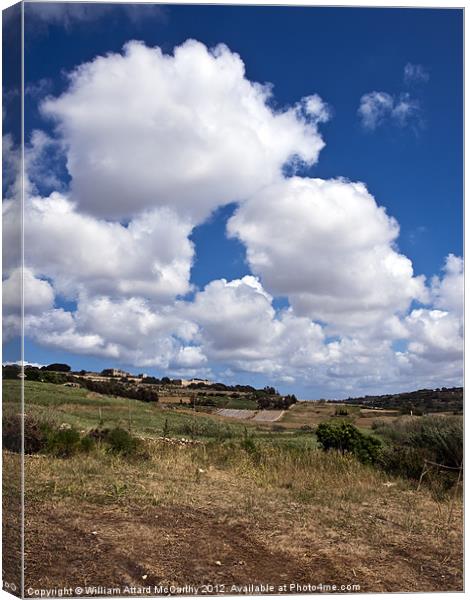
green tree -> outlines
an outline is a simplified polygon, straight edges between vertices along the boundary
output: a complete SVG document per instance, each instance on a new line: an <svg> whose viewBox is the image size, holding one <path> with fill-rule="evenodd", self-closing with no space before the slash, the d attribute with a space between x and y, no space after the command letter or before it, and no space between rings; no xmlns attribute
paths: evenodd
<svg viewBox="0 0 470 600"><path fill-rule="evenodd" d="M316 435L319 443L324 451L335 450L344 454L347 452L353 453L362 463L373 463L377 461L379 457L381 446L381 441L372 436L361 433L353 424L344 422L324 422L319 424L316 431Z"/></svg>
<svg viewBox="0 0 470 600"><path fill-rule="evenodd" d="M47 366L41 368L45 371L66 372L70 372L71 371L71 367L69 365L61 363L53 363Z"/></svg>

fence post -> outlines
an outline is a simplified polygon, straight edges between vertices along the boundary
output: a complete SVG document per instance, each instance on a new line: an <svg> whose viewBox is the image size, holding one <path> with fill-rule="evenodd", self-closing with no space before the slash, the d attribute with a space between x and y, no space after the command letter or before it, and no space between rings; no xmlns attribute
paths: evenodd
<svg viewBox="0 0 470 600"><path fill-rule="evenodd" d="M418 484L417 489L417 491L419 491L421 486L422 480L429 470L427 467L428 466L428 462L425 458L424 460L423 467Z"/></svg>

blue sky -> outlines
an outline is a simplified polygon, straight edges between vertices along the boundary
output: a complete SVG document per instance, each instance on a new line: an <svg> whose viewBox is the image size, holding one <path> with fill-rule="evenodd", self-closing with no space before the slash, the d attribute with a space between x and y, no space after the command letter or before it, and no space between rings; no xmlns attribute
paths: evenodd
<svg viewBox="0 0 470 600"><path fill-rule="evenodd" d="M103 54L120 52L127 41L136 39L170 54L188 39L194 39L211 48L221 43L240 56L245 66L245 80L273 85L268 105L273 112L286 110L303 98L317 94L328 108L329 119L317 119L318 131L325 144L317 159L297 166L295 175L304 178L337 179L364 182L371 196L398 222L401 233L392 240L389 247L411 259L415 276L425 275L427 290L431 290L431 277L439 276L442 290L449 288L444 277L455 275L455 269L442 272L447 255L463 255L462 151L462 10L183 6L103 6L95 12L65 10L45 13L40 6L25 5L25 80L28 91L25 107L25 136L28 141L36 129L58 140L57 120L48 119L38 108L47 96L57 98L68 91L69 82L65 74ZM356 340L342 317L336 322L326 308L307 310L285 283L274 284L276 277L247 260L247 249L254 251L257 242L247 240L239 221L236 235L226 235L227 221L236 213L239 198L235 197L196 222L187 238L195 245L190 277L193 290L180 298L188 302L215 279L237 280L255 274L271 298L274 311L281 311L292 305L296 315L325 327L325 342L340 339ZM328 377L339 375L334 364L316 380L315 359L302 376L295 368L289 376L279 379L279 370L262 369L263 356L253 369L210 350L204 368L215 378L263 384L272 382L279 387L305 396L350 394L370 389L370 393L395 388L416 387L409 375L389 378L378 375L370 384L362 369L330 385ZM75 354L53 344L42 345L34 335L27 343L27 359L39 363L64 359L77 368L102 368L118 361L133 370L166 375L166 369L156 366L141 366L84 351ZM36 192L45 197L59 187L73 190L73 178L66 166L67 150L51 145L41 154L42 172L52 165L56 180L35 177ZM441 292L434 290L434 300L410 299L408 309L399 308L402 321L419 307L450 312ZM55 287L54 307L73 312L77 307L73 294L68 296ZM410 333L387 338L388 350L405 351L413 340ZM460 363L454 351L450 360L454 366L442 378L447 382L460 383ZM434 369L424 366L417 376L416 383L438 384ZM361 99L364 107L379 111L367 127L365 113L359 111ZM35 273L54 287L54 276L36 266ZM420 340L420 359L430 356ZM132 217L120 215L116 218L125 226ZM369 370L377 374L381 369L371 361ZM348 383L343 390L341 381L349 376ZM336 244L333 234L327 247ZM217 343L205 340L209 349ZM377 105L379 92L384 103ZM317 368L324 369L324 357ZM405 65L411 69L405 78ZM4 356L8 359L8 344Z"/></svg>

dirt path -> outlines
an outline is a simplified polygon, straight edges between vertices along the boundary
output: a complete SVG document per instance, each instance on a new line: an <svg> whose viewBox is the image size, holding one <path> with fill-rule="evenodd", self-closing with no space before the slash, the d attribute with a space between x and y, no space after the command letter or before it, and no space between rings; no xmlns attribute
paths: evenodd
<svg viewBox="0 0 470 600"><path fill-rule="evenodd" d="M109 510L86 506L78 514L70 515L65 506L51 506L36 515L28 531L26 569L26 586L48 588L60 586L167 585L235 584L282 583L330 580L335 573L334 567L329 561L320 558L311 565L260 541L259 533L241 521L230 522L224 515L216 515L212 512L192 509L177 510L166 508L154 508L137 517L115 509Z"/></svg>

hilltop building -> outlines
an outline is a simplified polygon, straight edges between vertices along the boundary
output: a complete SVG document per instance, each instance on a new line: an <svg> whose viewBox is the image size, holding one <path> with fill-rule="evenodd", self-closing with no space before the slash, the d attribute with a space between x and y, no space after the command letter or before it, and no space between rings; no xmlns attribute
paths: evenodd
<svg viewBox="0 0 470 600"><path fill-rule="evenodd" d="M119 369L112 368L108 369L104 369L100 374L106 377L127 377L131 376L129 373Z"/></svg>

